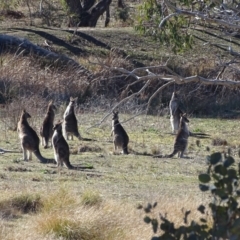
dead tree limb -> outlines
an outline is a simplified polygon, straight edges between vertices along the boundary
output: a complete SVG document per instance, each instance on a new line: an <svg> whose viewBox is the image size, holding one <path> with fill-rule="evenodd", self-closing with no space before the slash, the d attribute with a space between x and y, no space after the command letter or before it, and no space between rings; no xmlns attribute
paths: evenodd
<svg viewBox="0 0 240 240"><path fill-rule="evenodd" d="M99 126L103 123L108 116L111 115L112 111L113 111L119 106L125 102L139 95L146 89L150 82L150 80L148 80L144 85L138 92L134 93L131 95L123 99L119 102L112 108L111 109L99 122L92 126L87 129L88 130L94 127Z"/></svg>
<svg viewBox="0 0 240 240"><path fill-rule="evenodd" d="M54 63L72 67L76 69L79 72L83 71L89 74L91 74L90 72L78 63L65 55L52 52L33 43L26 39L8 35L0 34L0 47L1 51L13 51L18 53L20 52L26 54L30 54L30 53L39 57L43 57L49 60Z"/></svg>
<svg viewBox="0 0 240 240"><path fill-rule="evenodd" d="M214 12L211 12L211 17L209 17L208 13L205 13L198 11L184 10L177 7L167 0L164 0L164 2L169 9L173 12L164 18L163 18L159 24L159 28L163 28L162 27L166 21L167 21L171 18L177 15L183 15L193 17L198 20L201 20L210 23L212 23L230 28L236 29L240 29L240 25L238 23L240 18L236 17L238 11L237 9L235 10L231 9L231 11L227 11L225 10L223 11L219 9ZM222 14L225 13L227 14Z"/></svg>
<svg viewBox="0 0 240 240"><path fill-rule="evenodd" d="M21 151L8 150L2 149L0 147L0 154L9 153L21 153Z"/></svg>
<svg viewBox="0 0 240 240"><path fill-rule="evenodd" d="M155 92L150 96L146 105L147 107L146 112L147 112L152 101L163 89L172 84L182 85L192 83L198 83L202 85L223 86L227 87L232 88L240 87L240 81L237 81L229 79L218 79L220 78L219 74L216 74L216 78L205 78L201 76L196 75L185 77L182 76L173 71L170 67L167 66L168 60L165 64L156 66L151 66L136 68L132 70L128 70L124 68L120 67L116 67L108 66L100 62L92 64L97 64L101 66L108 71L112 72L115 79L116 78L123 79L124 76L124 82L129 77L133 78L133 81L131 83L127 84L124 90L125 91L131 86L137 83L142 83L143 85L140 90L131 94L131 95L124 98L111 108L108 114L107 114L95 125L89 128L89 129L96 126L101 125L110 114L114 110L122 104L130 100L135 97L140 95L149 85L151 81L156 80L162 82L161 86L157 88ZM224 64L225 63L221 63L225 68L231 66L229 65L239 63L235 60L232 60Z"/></svg>

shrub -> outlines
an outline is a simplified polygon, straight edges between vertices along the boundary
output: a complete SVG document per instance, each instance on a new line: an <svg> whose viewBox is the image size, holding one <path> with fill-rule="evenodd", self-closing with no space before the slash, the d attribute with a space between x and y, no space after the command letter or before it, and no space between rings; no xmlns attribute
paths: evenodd
<svg viewBox="0 0 240 240"><path fill-rule="evenodd" d="M237 201L240 195L239 185L240 169L240 163L238 163L237 171L234 167L235 159L229 155L222 156L222 153L217 152L207 157L208 168L206 173L203 173L198 176L200 182L199 187L202 192L209 192L212 196L212 202L209 203L208 207L211 213L210 215L211 219L209 222L209 217L205 205L199 205L198 210L203 216L199 220L188 223L188 217L191 211L186 211L183 216L184 224L176 228L173 222L170 221L160 213L160 221L156 218L154 218L149 215L157 205L157 203L151 204L150 203L143 209L147 214L144 219L145 222L152 225L153 232L157 234L160 229L162 231L159 236L151 238L153 240L168 239L166 240L175 239L217 239L229 239L234 240L240 238L240 213L240 208ZM139 206L140 209L144 207Z"/></svg>
<svg viewBox="0 0 240 240"><path fill-rule="evenodd" d="M81 203L84 205L91 206L95 206L100 205L101 201L102 203L102 198L99 194L99 193L88 190L84 192L81 197Z"/></svg>
<svg viewBox="0 0 240 240"><path fill-rule="evenodd" d="M19 213L22 214L31 213L29 212L35 213L37 212L42 208L43 204L41 199L39 195L29 194L23 194L4 200L0 201L0 212L3 217L13 217L18 215Z"/></svg>
<svg viewBox="0 0 240 240"><path fill-rule="evenodd" d="M53 215L49 215L45 220L46 221L39 221L39 226L38 226L42 233L49 234L53 234L57 237L63 239L70 240L81 239L80 233L81 233L79 225L79 223L75 222L72 220L67 219Z"/></svg>

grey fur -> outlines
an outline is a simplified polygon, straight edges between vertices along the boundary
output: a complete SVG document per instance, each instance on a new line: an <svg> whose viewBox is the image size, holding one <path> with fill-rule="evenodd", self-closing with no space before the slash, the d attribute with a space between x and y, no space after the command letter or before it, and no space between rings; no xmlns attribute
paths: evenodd
<svg viewBox="0 0 240 240"><path fill-rule="evenodd" d="M47 112L44 119L43 123L40 129L40 135L42 139L41 144L42 142L42 146L44 146L44 148L48 148L48 142L50 141L51 144L51 140L53 133L53 125L55 116L55 112L56 108L52 101L51 100L48 105Z"/></svg>
<svg viewBox="0 0 240 240"><path fill-rule="evenodd" d="M185 114L182 114L180 118L180 122L179 129L177 135L175 139L174 148L173 152L169 155L165 156L170 158L172 157L178 153L178 157L182 158L185 151L186 151L188 144L189 131L188 128L187 124L189 121L186 116Z"/></svg>
<svg viewBox="0 0 240 240"><path fill-rule="evenodd" d="M56 162L52 159L47 159L42 156L39 149L39 145L40 141L38 136L37 134L29 124L27 120L29 118L31 118L30 114L23 110L19 121L18 124L18 132L23 152L23 158L26 162L27 161L32 159L32 153L36 156L41 163L54 163ZM28 155L27 157L27 153L28 151Z"/></svg>
<svg viewBox="0 0 240 240"><path fill-rule="evenodd" d="M177 95L176 92L173 92L169 105L170 113L170 121L172 129L172 133L174 133L174 134L178 132L180 121L180 117L183 113L179 107L179 103L180 103Z"/></svg>
<svg viewBox="0 0 240 240"><path fill-rule="evenodd" d="M129 138L126 132L122 126L119 122L118 117L118 112L114 112L113 110L112 121L112 129L111 136L113 136L113 140L115 152L118 149L116 148L121 148L123 153L124 154L128 154L128 148Z"/></svg>
<svg viewBox="0 0 240 240"><path fill-rule="evenodd" d="M72 140L74 135L76 137L80 140L82 139L80 134L78 130L78 126L77 117L76 119L74 108L75 102L77 99L78 98L74 98L70 97L70 101L65 111L63 118L64 120L62 125L63 133L64 136L66 140L70 139L68 138L70 135Z"/></svg>
<svg viewBox="0 0 240 240"><path fill-rule="evenodd" d="M63 166L63 164L69 169L74 169L76 168L72 166L69 159L70 157L69 145L68 144L62 134L62 122L58 122L60 123L55 124L53 128L54 131L52 139L52 143L54 150L55 161L57 162L57 166Z"/></svg>

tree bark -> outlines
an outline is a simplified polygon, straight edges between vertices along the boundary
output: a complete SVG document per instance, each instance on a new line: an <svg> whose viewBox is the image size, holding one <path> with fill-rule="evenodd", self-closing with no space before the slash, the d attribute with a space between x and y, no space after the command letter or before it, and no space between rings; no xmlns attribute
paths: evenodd
<svg viewBox="0 0 240 240"><path fill-rule="evenodd" d="M125 8L126 7L124 1L125 0L118 0L117 3L118 8Z"/></svg>
<svg viewBox="0 0 240 240"><path fill-rule="evenodd" d="M81 16L81 20L79 26L82 27L96 27L97 22L99 18L109 7L112 1L113 0L101 0L93 6L87 11L83 12L83 13Z"/></svg>
<svg viewBox="0 0 240 240"><path fill-rule="evenodd" d="M68 22L69 27L74 26L76 26L79 22L79 17L82 12L83 12L83 8L81 4L80 0L65 0L66 3L69 9L68 8L69 14L69 24Z"/></svg>
<svg viewBox="0 0 240 240"><path fill-rule="evenodd" d="M112 1L113 0L99 0L96 4L95 2L97 1L93 0L83 0L82 3L78 0L65 0L69 8L70 19L69 22L69 27L77 27L75 26L84 27L96 27L99 17L104 14L105 11L107 11L106 21L105 22L105 26L107 26L110 20L110 14L109 7Z"/></svg>
<svg viewBox="0 0 240 240"><path fill-rule="evenodd" d="M88 10L95 4L96 0L83 0L82 3L82 7L84 11L87 11Z"/></svg>
<svg viewBox="0 0 240 240"><path fill-rule="evenodd" d="M105 23L105 27L107 27L110 21L110 6L108 6L106 10L106 16Z"/></svg>

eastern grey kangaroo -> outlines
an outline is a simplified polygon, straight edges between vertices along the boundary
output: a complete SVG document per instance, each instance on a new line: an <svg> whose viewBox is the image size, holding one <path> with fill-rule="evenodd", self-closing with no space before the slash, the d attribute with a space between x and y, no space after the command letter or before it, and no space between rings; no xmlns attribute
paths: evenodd
<svg viewBox="0 0 240 240"><path fill-rule="evenodd" d="M180 121L180 115L183 114L183 113L179 107L179 100L175 91L174 91L171 98L169 105L170 113L170 121L172 129L172 133L174 133L174 134L178 132Z"/></svg>
<svg viewBox="0 0 240 240"><path fill-rule="evenodd" d="M178 157L182 158L185 151L187 147L188 143L189 132L187 124L189 121L186 116L186 114L182 114L180 117L180 123L178 132L176 136L174 144L174 148L173 152L169 155L165 156L170 158L172 157L178 153Z"/></svg>
<svg viewBox="0 0 240 240"><path fill-rule="evenodd" d="M116 112L113 111L112 122L112 127L111 136L113 136L113 140L115 152L117 148L121 148L123 153L124 154L128 154L128 148L129 138L126 132L122 126L119 122L118 117L118 111Z"/></svg>
<svg viewBox="0 0 240 240"><path fill-rule="evenodd" d="M52 139L52 143L54 150L55 161L57 162L57 166L63 166L63 164L69 169L76 169L70 164L69 157L70 155L69 146L62 134L62 122L58 122L58 123L54 125L53 129L54 131Z"/></svg>
<svg viewBox="0 0 240 240"><path fill-rule="evenodd" d="M56 107L55 106L51 100L48 105L47 112L44 119L43 123L40 129L40 133L42 141L41 142L44 147L44 148L48 148L48 144L49 140L51 143L51 139L53 134L53 125L55 114Z"/></svg>
<svg viewBox="0 0 240 240"><path fill-rule="evenodd" d="M32 159L32 152L36 156L41 163L54 163L56 162L52 159L47 159L42 156L39 150L39 145L40 141L38 136L37 134L29 124L27 119L31 117L29 113L24 109L21 114L20 119L18 123L18 132L21 143L22 151L23 149L23 158L26 162L27 161ZM27 154L27 150L28 152L28 157Z"/></svg>
<svg viewBox="0 0 240 240"><path fill-rule="evenodd" d="M63 133L64 136L66 140L68 140L68 136L72 136L71 137L72 140L74 135L76 137L80 140L82 139L80 134L78 130L78 126L77 119L75 115L74 108L75 103L77 99L78 98L74 98L70 97L70 101L65 111L63 118L64 120L62 125Z"/></svg>

